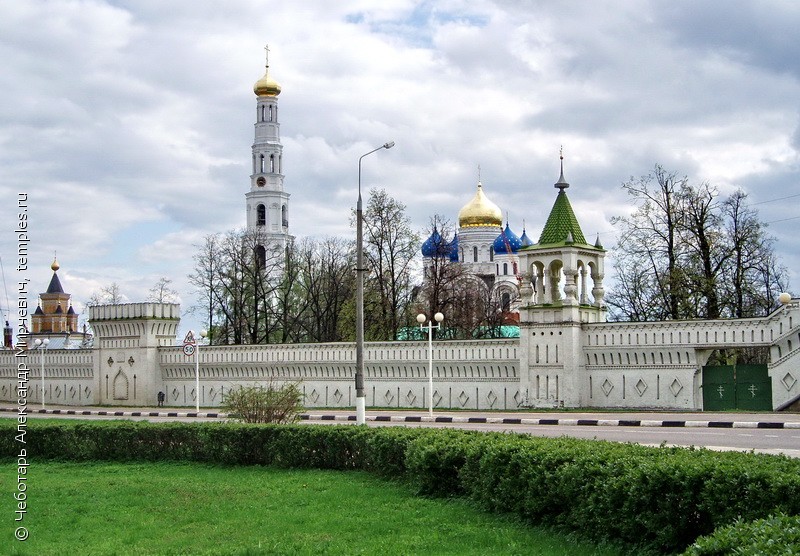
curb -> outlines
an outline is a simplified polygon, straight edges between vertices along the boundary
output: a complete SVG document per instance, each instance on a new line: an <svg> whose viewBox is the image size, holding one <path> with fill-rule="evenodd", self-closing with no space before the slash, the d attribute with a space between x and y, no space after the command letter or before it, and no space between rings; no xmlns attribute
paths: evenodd
<svg viewBox="0 0 800 556"><path fill-rule="evenodd" d="M409 416L375 415L366 417L366 421L377 422L414 423L500 424L508 425L557 426L603 426L636 427L691 428L741 428L764 429L800 429L800 422L762 421L755 422L737 421L650 420L608 419L567 419L488 417L428 416ZM39 409L26 411L28 413L58 415L84 416L144 417L209 418L227 419L231 416L227 413L207 412L88 410ZM328 414L306 414L300 414L300 421L345 422L356 422L356 415ZM0 413L18 413L18 408L0 407Z"/></svg>
<svg viewBox="0 0 800 556"><path fill-rule="evenodd" d="M549 426L609 426L632 427L668 427L679 428L683 427L708 428L747 428L770 429L800 429L800 422L748 422L726 421L688 421L666 420L631 420L619 419L615 420L597 419L562 419L530 418L464 417L441 416L437 417L423 416L403 416L377 415L365 417L367 421L380 422L394 422L417 423L423 422L446 423L490 424ZM300 420L339 421L356 421L356 415L324 415L302 414Z"/></svg>

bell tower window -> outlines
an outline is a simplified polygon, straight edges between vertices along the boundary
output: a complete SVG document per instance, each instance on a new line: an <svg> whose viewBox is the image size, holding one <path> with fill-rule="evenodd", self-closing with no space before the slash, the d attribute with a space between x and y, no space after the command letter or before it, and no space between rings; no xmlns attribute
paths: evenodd
<svg viewBox="0 0 800 556"><path fill-rule="evenodd" d="M270 172L273 173L275 172L275 159L274 155L270 155Z"/></svg>
<svg viewBox="0 0 800 556"><path fill-rule="evenodd" d="M256 260L257 264L259 268L266 268L266 248L262 245L258 245L255 250Z"/></svg>
<svg viewBox="0 0 800 556"><path fill-rule="evenodd" d="M260 203L257 207L257 215L256 226L266 226L266 206Z"/></svg>
<svg viewBox="0 0 800 556"><path fill-rule="evenodd" d="M265 158L263 154L261 154L260 157L260 163L259 170L262 174L265 170Z"/></svg>
<svg viewBox="0 0 800 556"><path fill-rule="evenodd" d="M288 217L286 204L281 207L282 225L285 228L289 227L288 226Z"/></svg>
<svg viewBox="0 0 800 556"><path fill-rule="evenodd" d="M475 246L473 248L473 262L478 262L478 248L479 247Z"/></svg>

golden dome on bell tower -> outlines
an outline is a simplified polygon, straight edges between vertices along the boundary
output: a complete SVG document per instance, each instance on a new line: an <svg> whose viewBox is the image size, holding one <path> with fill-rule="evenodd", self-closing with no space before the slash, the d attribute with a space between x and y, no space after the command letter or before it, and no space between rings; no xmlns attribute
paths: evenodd
<svg viewBox="0 0 800 556"><path fill-rule="evenodd" d="M483 191L481 182L479 180L476 193L472 200L463 207L459 212L458 218L460 227L495 226L502 226L502 213L499 207L486 197Z"/></svg>
<svg viewBox="0 0 800 556"><path fill-rule="evenodd" d="M267 45L265 48L267 54L265 74L259 80L255 82L253 89L255 94L258 96L278 96L281 91L281 87L269 74L269 68L268 57L269 49Z"/></svg>

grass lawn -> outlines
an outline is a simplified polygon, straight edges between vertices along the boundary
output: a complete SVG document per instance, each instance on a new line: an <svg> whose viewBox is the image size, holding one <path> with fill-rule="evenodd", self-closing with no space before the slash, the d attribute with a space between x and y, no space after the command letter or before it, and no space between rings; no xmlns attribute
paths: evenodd
<svg viewBox="0 0 800 556"><path fill-rule="evenodd" d="M388 482L365 473L309 470L288 470L260 467L226 467L187 463L81 463L31 462L28 477L28 512L23 523L31 533L24 543L13 539L15 501L10 496L16 482L16 461L0 461L0 482L4 487L6 535L0 544L0 553L14 555L171 555L362 554L367 555L420 554L428 555L553 554L569 556L619 554L612 548L599 548L550 531L529 527L508 519L483 513L462 500L440 500L417 497L403 484Z"/></svg>

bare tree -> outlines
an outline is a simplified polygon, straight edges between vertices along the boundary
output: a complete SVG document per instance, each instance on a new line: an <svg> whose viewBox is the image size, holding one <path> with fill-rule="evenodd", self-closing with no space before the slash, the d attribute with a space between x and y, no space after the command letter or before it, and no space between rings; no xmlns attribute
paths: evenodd
<svg viewBox="0 0 800 556"><path fill-rule="evenodd" d="M417 257L420 241L419 235L412 228L404 204L390 196L384 189L371 189L369 195L364 220L365 240L364 251L367 273L365 279L365 311L370 317L365 335L374 340L391 340L395 339L404 319L413 288L413 264Z"/></svg>
<svg viewBox="0 0 800 556"><path fill-rule="evenodd" d="M654 171L638 179L632 178L622 186L638 205L636 211L629 217L614 217L611 222L622 227L618 249L625 252L637 261L638 269L646 268L653 278L651 295L659 297L661 306L665 309L661 318L681 318L681 306L685 303L684 277L681 262L680 229L684 216L681 193L687 182L687 178L678 178L676 174L665 171L660 165L656 165ZM618 299L612 291L609 303L612 307L625 306L625 299ZM631 270L627 267L615 266L618 274Z"/></svg>
<svg viewBox="0 0 800 556"><path fill-rule="evenodd" d="M223 236L208 236L196 259L195 271L189 278L207 301L209 313L209 329L214 331L215 343L262 343L269 341L270 327L274 320L274 309L271 303L284 270L285 250L269 243L269 238L258 230L231 231Z"/></svg>
<svg viewBox="0 0 800 556"><path fill-rule="evenodd" d="M178 299L178 291L169 287L173 280L163 277L158 280L158 281L150 290L147 300L152 302L161 303L175 303Z"/></svg>
<svg viewBox="0 0 800 556"><path fill-rule="evenodd" d="M612 318L632 320L659 320L679 318L719 318L763 315L772 309L778 293L788 286L784 281L785 271L775 257L772 238L768 236L755 211L746 206L744 192L738 191L725 200L720 200L717 190L706 182L694 187L685 177L680 179L657 165L651 175L622 184L638 203L636 211L629 217L614 218L614 222L621 226L620 239L614 252L617 286L606 299L612 311Z"/></svg>
<svg viewBox="0 0 800 556"><path fill-rule="evenodd" d="M209 341L213 344L216 338L215 317L219 311L217 291L220 286L221 250L221 235L213 234L205 237L202 245L196 246L194 258L195 264L194 272L188 276L189 283L193 285L202 300L202 304L196 307L205 314Z"/></svg>
<svg viewBox="0 0 800 556"><path fill-rule="evenodd" d="M479 292L492 286L483 279L468 272L460 262L451 259L451 243L454 236L454 226L443 216L435 215L431 220L427 234L437 242L432 251L434 255L425 259L423 272L424 276L423 283L417 295L416 310L430 316L438 312L444 313L448 321L445 328L436 332L437 337L445 337L450 339L471 337L481 321L484 311L480 301L481 296Z"/></svg>
<svg viewBox="0 0 800 556"><path fill-rule="evenodd" d="M122 294L119 286L116 282L112 282L109 286L104 287L98 292L94 292L91 296L87 304L88 305L119 304L127 302L127 297Z"/></svg>
<svg viewBox="0 0 800 556"><path fill-rule="evenodd" d="M726 295L725 301L727 312L732 316L741 318L765 314L774 308L774 301L781 291L788 291L788 284L784 278L787 274L786 269L781 266L774 253L774 239L766 233L766 225L759 220L757 212L746 205L747 194L738 189L723 203L722 208L728 244L730 248L730 264L725 268L722 283L725 287Z"/></svg>
<svg viewBox="0 0 800 556"><path fill-rule="evenodd" d="M301 259L299 271L304 311L302 317L305 340L315 342L342 341L345 337L342 324L346 316L346 307L353 306L355 287L354 277L352 271L355 261L353 242L335 238L326 238L320 241L306 240L297 253Z"/></svg>

